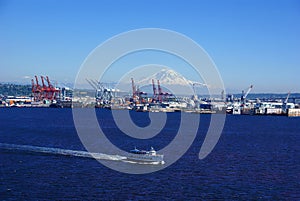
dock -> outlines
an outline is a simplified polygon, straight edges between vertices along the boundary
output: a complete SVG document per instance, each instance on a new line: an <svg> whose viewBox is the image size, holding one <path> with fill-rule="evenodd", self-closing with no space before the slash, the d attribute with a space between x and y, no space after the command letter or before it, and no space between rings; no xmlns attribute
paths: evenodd
<svg viewBox="0 0 300 201"><path fill-rule="evenodd" d="M287 116L292 117L300 117L300 108L295 108L291 109L288 109Z"/></svg>

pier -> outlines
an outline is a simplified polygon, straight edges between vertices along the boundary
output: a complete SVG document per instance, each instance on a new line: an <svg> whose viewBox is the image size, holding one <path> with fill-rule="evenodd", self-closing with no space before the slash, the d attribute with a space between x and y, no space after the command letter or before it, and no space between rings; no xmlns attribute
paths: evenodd
<svg viewBox="0 0 300 201"><path fill-rule="evenodd" d="M292 109L288 109L287 116L292 117L299 117L300 115L300 108L294 108Z"/></svg>

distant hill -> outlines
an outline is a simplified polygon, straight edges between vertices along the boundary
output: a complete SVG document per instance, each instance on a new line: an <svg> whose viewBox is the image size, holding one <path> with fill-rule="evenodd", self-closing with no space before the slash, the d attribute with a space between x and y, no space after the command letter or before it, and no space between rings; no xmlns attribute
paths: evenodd
<svg viewBox="0 0 300 201"><path fill-rule="evenodd" d="M31 94L31 85L12 84L6 83L0 83L0 95L3 96L30 96Z"/></svg>

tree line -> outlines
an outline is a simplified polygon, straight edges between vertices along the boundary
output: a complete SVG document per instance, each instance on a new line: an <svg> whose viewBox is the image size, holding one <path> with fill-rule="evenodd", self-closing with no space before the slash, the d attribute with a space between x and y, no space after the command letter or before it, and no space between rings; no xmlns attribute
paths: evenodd
<svg viewBox="0 0 300 201"><path fill-rule="evenodd" d="M0 95L3 96L30 96L31 94L31 85L12 84L8 83L0 83Z"/></svg>

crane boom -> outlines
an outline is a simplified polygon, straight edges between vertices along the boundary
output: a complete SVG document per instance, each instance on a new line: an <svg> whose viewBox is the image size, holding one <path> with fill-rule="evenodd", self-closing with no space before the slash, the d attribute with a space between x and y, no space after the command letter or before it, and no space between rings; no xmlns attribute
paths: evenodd
<svg viewBox="0 0 300 201"><path fill-rule="evenodd" d="M49 77L47 76L46 75L46 80L48 84L48 87L52 89L53 88L54 88L50 81Z"/></svg>
<svg viewBox="0 0 300 201"><path fill-rule="evenodd" d="M159 95L163 94L162 93L162 90L160 85L160 81L158 80L157 79L158 89Z"/></svg>
<svg viewBox="0 0 300 201"><path fill-rule="evenodd" d="M35 86L34 79L31 79L32 87L32 92L36 91L35 90Z"/></svg>
<svg viewBox="0 0 300 201"><path fill-rule="evenodd" d="M287 96L284 102L286 105L287 103L291 92L289 91Z"/></svg>
<svg viewBox="0 0 300 201"><path fill-rule="evenodd" d="M38 78L39 77L35 76L36 82L36 87L39 88L40 86L38 82Z"/></svg>
<svg viewBox="0 0 300 201"><path fill-rule="evenodd" d="M207 85L202 83L196 82L195 81L192 85L194 95L194 99L198 99L196 92L196 88L195 87L196 85L203 86L207 86Z"/></svg>
<svg viewBox="0 0 300 201"><path fill-rule="evenodd" d="M100 82L99 82L96 80L91 79L90 81L94 84L95 87L96 85L96 88L101 89L103 89L103 87Z"/></svg>
<svg viewBox="0 0 300 201"><path fill-rule="evenodd" d="M136 87L134 83L134 79L132 78L131 77L132 87L133 98L135 98L136 92Z"/></svg>
<svg viewBox="0 0 300 201"><path fill-rule="evenodd" d="M154 80L153 78L152 80L153 91L153 95L155 98L157 94L155 85Z"/></svg>
<svg viewBox="0 0 300 201"><path fill-rule="evenodd" d="M46 88L45 81L44 83L44 78L45 77L41 76L42 86L44 88Z"/></svg>
<svg viewBox="0 0 300 201"><path fill-rule="evenodd" d="M163 96L162 90L160 85L160 81L158 80L157 79L158 91L158 96L159 102L162 102L162 94Z"/></svg>
<svg viewBox="0 0 300 201"><path fill-rule="evenodd" d="M252 89L253 87L253 85L251 85L248 89L245 95L244 96L244 100L246 98Z"/></svg>
<svg viewBox="0 0 300 201"><path fill-rule="evenodd" d="M96 90L97 90L97 86L94 85L94 83L87 79L85 80Z"/></svg>
<svg viewBox="0 0 300 201"><path fill-rule="evenodd" d="M196 92L195 87L196 83L193 83L192 86L194 98L194 100L197 100L198 98L196 94Z"/></svg>
<svg viewBox="0 0 300 201"><path fill-rule="evenodd" d="M225 91L223 89L221 92L221 100L224 101L225 100L225 96L223 95L225 95Z"/></svg>

